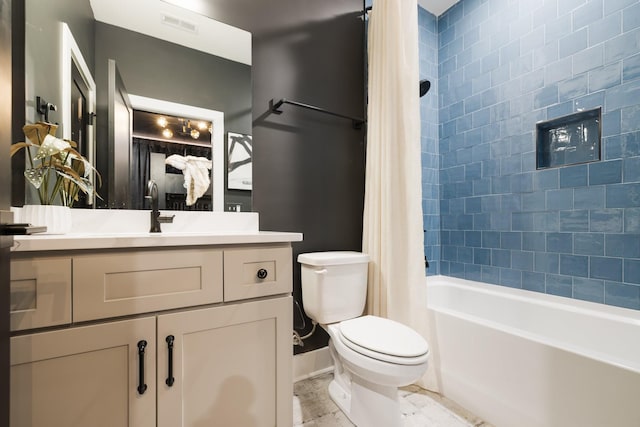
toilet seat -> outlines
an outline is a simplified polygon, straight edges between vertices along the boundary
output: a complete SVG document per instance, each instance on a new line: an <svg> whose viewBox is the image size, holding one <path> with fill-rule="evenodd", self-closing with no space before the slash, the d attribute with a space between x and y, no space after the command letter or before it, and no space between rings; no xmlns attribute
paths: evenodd
<svg viewBox="0 0 640 427"><path fill-rule="evenodd" d="M400 323L387 319L374 316L363 316L338 323L339 339L352 350L371 358L385 362L401 365L418 365L426 362L429 351L428 343L414 330Z"/></svg>

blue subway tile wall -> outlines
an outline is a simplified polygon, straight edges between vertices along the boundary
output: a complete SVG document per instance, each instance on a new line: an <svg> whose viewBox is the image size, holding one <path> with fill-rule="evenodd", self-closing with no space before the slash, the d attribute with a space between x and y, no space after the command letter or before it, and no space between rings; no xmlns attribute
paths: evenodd
<svg viewBox="0 0 640 427"><path fill-rule="evenodd" d="M434 215L433 206L439 207L439 221L430 222L434 231L440 226L440 240L434 238L424 251L433 259L439 259L439 267L431 272L640 310L640 0L532 0L528 1L490 0L462 0L437 19L420 9L421 78L437 79L436 92L422 99L423 153L423 172L438 169L438 176L424 181L424 204L431 207L424 216ZM535 135L536 123L596 107L602 107L601 161L536 171Z"/></svg>
<svg viewBox="0 0 640 427"><path fill-rule="evenodd" d="M440 169L440 161L438 140L439 135L438 80L438 39L447 36L438 34L437 18L419 6L418 11L420 79L428 79L432 85L430 91L420 99L421 117L421 135L423 203L424 246L425 256L429 262L428 275L440 274L441 242ZM470 167L466 173L464 166L450 171L452 182L463 182L467 177L470 184L481 177L481 163L474 167ZM463 102L457 106L452 105L446 113L457 117L462 115ZM475 201L468 201L469 209L474 210L474 204L479 204L480 198ZM472 258L463 257L465 262L472 262ZM464 250L464 243L458 247ZM453 246L453 250L457 253L457 247ZM465 173L469 174L466 178Z"/></svg>

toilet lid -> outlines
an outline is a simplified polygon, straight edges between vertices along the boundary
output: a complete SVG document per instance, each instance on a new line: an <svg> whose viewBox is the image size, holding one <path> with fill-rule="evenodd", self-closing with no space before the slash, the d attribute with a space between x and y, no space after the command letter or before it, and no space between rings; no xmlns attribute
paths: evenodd
<svg viewBox="0 0 640 427"><path fill-rule="evenodd" d="M395 363L413 364L415 359L426 355L429 350L428 343L414 330L400 323L387 319L374 316L365 316L340 322L340 331L346 345L354 350L377 359L393 361Z"/></svg>

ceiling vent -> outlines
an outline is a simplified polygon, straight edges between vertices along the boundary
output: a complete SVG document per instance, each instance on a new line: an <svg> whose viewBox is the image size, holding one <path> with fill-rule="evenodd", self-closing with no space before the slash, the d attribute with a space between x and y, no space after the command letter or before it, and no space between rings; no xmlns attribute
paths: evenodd
<svg viewBox="0 0 640 427"><path fill-rule="evenodd" d="M191 22L169 15L162 13L161 16L161 21L163 24L189 32L193 33L197 33L197 25Z"/></svg>

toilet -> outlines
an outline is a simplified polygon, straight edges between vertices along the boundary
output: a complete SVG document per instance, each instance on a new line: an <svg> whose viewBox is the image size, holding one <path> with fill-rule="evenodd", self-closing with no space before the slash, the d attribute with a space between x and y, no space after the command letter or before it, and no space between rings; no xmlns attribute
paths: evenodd
<svg viewBox="0 0 640 427"><path fill-rule="evenodd" d="M321 325L330 334L329 348L334 364L334 377L329 386L330 397L357 427L398 427L402 425L401 413L398 400L398 388L412 383L423 376L427 368L429 347L424 338L411 328L392 320L368 315L362 316L366 299L369 255L363 253L346 251L302 253L296 258L301 265L302 300L305 312L315 322Z"/></svg>

